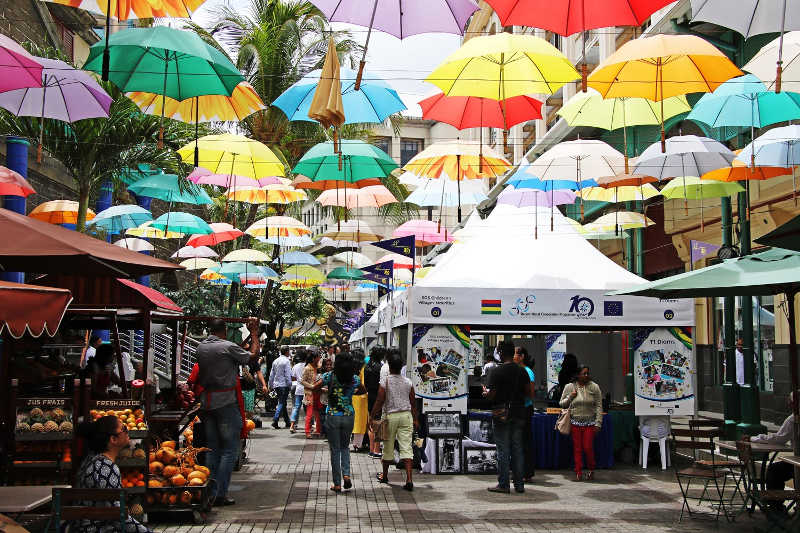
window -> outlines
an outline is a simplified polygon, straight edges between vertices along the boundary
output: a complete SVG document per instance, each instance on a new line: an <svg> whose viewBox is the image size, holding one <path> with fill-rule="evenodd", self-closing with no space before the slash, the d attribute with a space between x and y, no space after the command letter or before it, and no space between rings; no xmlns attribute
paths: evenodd
<svg viewBox="0 0 800 533"><path fill-rule="evenodd" d="M374 145L382 150L391 156L391 137L377 137L373 142Z"/></svg>
<svg viewBox="0 0 800 533"><path fill-rule="evenodd" d="M405 138L400 140L401 148L401 166L405 165L411 159L418 153L422 151L423 147L423 139L409 139Z"/></svg>
<svg viewBox="0 0 800 533"><path fill-rule="evenodd" d="M58 19L54 18L56 29L56 33L61 41L63 52L70 61L74 61L74 35L72 31Z"/></svg>

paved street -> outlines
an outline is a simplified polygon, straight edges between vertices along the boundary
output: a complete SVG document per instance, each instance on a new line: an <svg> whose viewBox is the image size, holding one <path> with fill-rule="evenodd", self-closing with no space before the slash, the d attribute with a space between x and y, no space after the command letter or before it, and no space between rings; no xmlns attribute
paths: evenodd
<svg viewBox="0 0 800 533"><path fill-rule="evenodd" d="M150 523L155 530L171 533L250 532L270 531L281 532L308 531L377 533L386 531L451 532L525 531L529 530L571 532L602 529L606 533L641 533L681 531L751 531L765 522L759 517L752 519L743 513L733 525L721 521L718 528L709 520L685 519L679 525L680 494L672 474L652 468L645 474L639 468L619 467L612 471L598 470L596 482L578 483L571 481L571 471L538 471L535 483L527 486L525 495L490 494L486 490L496 479L492 476L439 476L416 474L413 494L402 490L403 474L393 469L390 474L391 486L379 485L374 477L380 462L363 454L352 454L354 490L338 495L330 491L327 445L325 441L305 440L302 434L290 435L287 430L274 431L270 428L256 430L249 451L250 460L242 471L234 474L230 493L238 500L234 507L215 508L205 525L184 525L164 523Z"/></svg>

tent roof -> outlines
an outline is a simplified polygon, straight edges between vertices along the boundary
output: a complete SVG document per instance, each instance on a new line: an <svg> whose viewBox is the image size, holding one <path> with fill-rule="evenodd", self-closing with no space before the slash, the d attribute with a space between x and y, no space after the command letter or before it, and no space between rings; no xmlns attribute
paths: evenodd
<svg viewBox="0 0 800 533"><path fill-rule="evenodd" d="M27 332L34 337L38 337L45 333L51 337L55 335L58 329L65 312L72 299L70 291L65 289L38 286L0 281L0 334L6 327L12 337L19 338Z"/></svg>
<svg viewBox="0 0 800 533"><path fill-rule="evenodd" d="M457 241L437 264L436 269L415 284L421 287L447 287L610 290L630 287L646 281L611 261L576 231L576 224L556 210L552 211L554 231L550 230L551 209L538 207L520 208L500 204L480 225L476 224L469 238L461 242ZM534 229L534 219L538 220L538 239Z"/></svg>

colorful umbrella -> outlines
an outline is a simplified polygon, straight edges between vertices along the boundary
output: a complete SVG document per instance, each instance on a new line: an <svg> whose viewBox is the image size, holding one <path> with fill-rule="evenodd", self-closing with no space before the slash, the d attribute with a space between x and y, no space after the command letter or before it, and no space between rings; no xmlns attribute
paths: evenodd
<svg viewBox="0 0 800 533"><path fill-rule="evenodd" d="M300 221L291 217L283 216L270 216L256 221L243 232L255 237L297 237L311 234L311 230L304 224Z"/></svg>
<svg viewBox="0 0 800 533"><path fill-rule="evenodd" d="M476 96L500 100L528 94L552 94L565 84L580 77L567 57L545 40L531 35L510 34L504 32L494 35L473 37L448 57L424 80L437 86L448 96Z"/></svg>
<svg viewBox="0 0 800 533"><path fill-rule="evenodd" d="M254 180L268 176L283 176L285 172L283 164L267 146L257 141L243 136L230 134L207 135L199 139L200 165L215 174L235 176L245 176ZM191 142L178 151L184 162L192 163L194 155L194 146ZM233 178L233 185L237 184Z"/></svg>
<svg viewBox="0 0 800 533"><path fill-rule="evenodd" d="M203 4L206 0L166 0L155 2L148 0L46 0L55 3L71 7L75 7L95 13L109 16L119 20L165 18L163 17L189 18L195 10Z"/></svg>
<svg viewBox="0 0 800 533"><path fill-rule="evenodd" d="M126 229L125 234L137 237L147 238L164 239L181 238L185 234L171 229L165 232L165 231L152 226L153 221L148 221L135 228Z"/></svg>
<svg viewBox="0 0 800 533"><path fill-rule="evenodd" d="M405 198L404 203L410 203L422 207L439 207L463 205L476 205L487 199L485 182L478 180L469 180L458 182L448 179L439 179L419 178L420 185L413 190L410 195Z"/></svg>
<svg viewBox="0 0 800 533"><path fill-rule="evenodd" d="M218 254L210 248L206 246L201 246L195 247L187 245L179 249L178 251L171 255L171 258L209 258L218 257Z"/></svg>
<svg viewBox="0 0 800 533"><path fill-rule="evenodd" d="M453 241L452 234L448 235L446 230L442 231L440 225L432 221L415 219L406 222L397 227L392 234L392 238L399 238L414 235L416 247L423 247L441 243Z"/></svg>
<svg viewBox="0 0 800 533"><path fill-rule="evenodd" d="M325 276L322 272L315 268L307 265L291 265L285 269L283 276L284 282L289 282L296 285L301 285L315 286L325 282Z"/></svg>
<svg viewBox="0 0 800 533"><path fill-rule="evenodd" d="M152 244L145 240L137 238L123 238L113 243L114 245L134 251L139 252L146 252L153 251L154 247Z"/></svg>
<svg viewBox="0 0 800 533"><path fill-rule="evenodd" d="M376 178L369 178L361 179L353 183L332 179L322 179L318 181L314 181L302 175L298 175L290 184L299 190L316 190L323 191L335 189L356 188L362 188L377 185L382 185L381 179Z"/></svg>
<svg viewBox="0 0 800 533"><path fill-rule="evenodd" d="M178 264L182 265L187 270L195 270L215 268L220 266L220 264L208 258L200 257L186 259Z"/></svg>
<svg viewBox="0 0 800 533"><path fill-rule="evenodd" d="M654 183L658 181L655 177L645 175L627 174L619 174L617 175L600 177L596 179L597 186L607 188L624 187L628 186L635 187L639 187L650 183Z"/></svg>
<svg viewBox="0 0 800 533"><path fill-rule="evenodd" d="M317 144L304 154L293 170L294 173L304 175L313 181L324 180L333 180L352 183L368 178L385 178L398 166L393 159L379 148L360 140L344 139L339 142L342 160L342 168L339 168L339 154L334 149L333 141L329 141Z"/></svg>
<svg viewBox="0 0 800 533"><path fill-rule="evenodd" d="M337 229L333 229L322 234L322 237L327 237L335 241L347 241L360 243L363 242L371 242L381 240L381 236L375 233L367 223L357 219L351 219L341 223Z"/></svg>
<svg viewBox="0 0 800 533"><path fill-rule="evenodd" d="M246 176L225 174L215 174L207 169L200 167L196 167L187 177L188 180L196 184L213 185L228 188L236 184L243 186L249 186L258 187L277 184L290 185L293 184L289 179L277 176L270 176L254 179Z"/></svg>
<svg viewBox="0 0 800 533"><path fill-rule="evenodd" d="M20 174L4 166L0 166L0 196L19 196L26 197L36 192L27 180Z"/></svg>
<svg viewBox="0 0 800 533"><path fill-rule="evenodd" d="M211 280L228 279L218 272L222 265L218 266L207 268L200 274L199 278L205 280Z"/></svg>
<svg viewBox="0 0 800 533"><path fill-rule="evenodd" d="M129 185L127 190L139 196L141 196L159 199L169 203L184 203L197 205L204 204L211 204L212 200L202 188L189 182L183 181L175 175L171 174L160 173L146 177Z"/></svg>
<svg viewBox="0 0 800 533"><path fill-rule="evenodd" d="M261 275L267 279L280 280L280 275L276 271L271 268L267 266L260 265L256 265L256 267L259 271Z"/></svg>
<svg viewBox="0 0 800 533"><path fill-rule="evenodd" d="M239 276L239 281L241 285L245 288L264 288L268 285L268 280L259 273L257 274L251 274L245 275L243 274Z"/></svg>
<svg viewBox="0 0 800 533"><path fill-rule="evenodd" d="M342 190L327 190L323 192L314 200L324 206L339 206L348 209L352 209L362 207L380 207L386 204L399 202L386 187L382 185L376 185L363 188L349 188Z"/></svg>
<svg viewBox="0 0 800 533"><path fill-rule="evenodd" d="M225 194L226 199L253 204L285 204L307 200L307 194L303 191L299 191L289 186L280 184L262 186L261 187L245 186L232 186Z"/></svg>
<svg viewBox="0 0 800 533"><path fill-rule="evenodd" d="M259 270L255 265L241 261L224 262L218 272L220 274L238 283L241 275L249 276L250 275L261 275Z"/></svg>
<svg viewBox="0 0 800 533"><path fill-rule="evenodd" d="M160 229L168 232L170 231L183 233L202 234L209 234L213 232L210 226L200 218L193 214L182 212L167 212L156 219L151 224L153 228Z"/></svg>
<svg viewBox="0 0 800 533"><path fill-rule="evenodd" d="M532 189L550 191L562 189L573 190L577 190L579 187L576 181L571 179L567 180L560 180L556 179L544 181L529 173L530 163L519 167L517 171L509 177L505 184L513 186L519 189ZM585 179L580 182L581 187L597 186L598 182L593 179Z"/></svg>
<svg viewBox="0 0 800 533"><path fill-rule="evenodd" d="M234 240L243 235L243 232L226 223L210 223L209 225L212 230L210 234L191 235L187 242L187 246L192 246L196 247L203 246L212 246L224 242Z"/></svg>
<svg viewBox="0 0 800 533"><path fill-rule="evenodd" d="M340 67L341 93L344 117L344 124L367 123L381 123L391 115L407 109L398 94L388 83L369 73L358 91L354 89L357 72L347 68ZM314 92L318 85L322 71L314 70L283 92L272 104L283 112L290 121L304 121L317 122L309 114Z"/></svg>
<svg viewBox="0 0 800 533"><path fill-rule="evenodd" d="M589 229L593 232L606 232L615 231L615 227L619 230L640 229L656 224L653 221L640 213L624 211L609 213L600 217L593 222L583 227Z"/></svg>
<svg viewBox="0 0 800 533"><path fill-rule="evenodd" d="M575 202L577 195L573 191L562 189L549 192L535 189L527 189L523 188L519 189L509 185L497 196L497 203L502 204L511 205L515 207L527 207L531 206L550 207L561 205L570 205ZM592 190L593 188L583 190Z"/></svg>
<svg viewBox="0 0 800 533"><path fill-rule="evenodd" d="M609 188L599 187L591 187L583 189L577 193L584 201L597 201L611 203L615 203L637 201L644 201L659 195L659 191L652 184L647 184L632 186L621 186Z"/></svg>
<svg viewBox="0 0 800 533"><path fill-rule="evenodd" d="M361 270L354 268L341 267L337 267L327 274L327 279L355 281L364 279L364 274Z"/></svg>
<svg viewBox="0 0 800 533"><path fill-rule="evenodd" d="M709 138L690 135L672 137L666 140L666 144L662 146L658 143L654 143L641 154L634 169L634 174L652 176L660 181L671 178L689 176L701 176L713 170L730 166L736 156L733 152L719 142Z"/></svg>
<svg viewBox="0 0 800 533"><path fill-rule="evenodd" d="M276 263L286 265L311 265L313 266L321 264L319 260L309 253L298 251L289 251L291 252L286 252L280 255L273 263Z"/></svg>
<svg viewBox="0 0 800 533"><path fill-rule="evenodd" d="M315 244L309 235L295 236L289 236L273 235L269 237L259 236L255 237L260 243L276 245L283 247L293 247L304 248L312 246Z"/></svg>
<svg viewBox="0 0 800 533"><path fill-rule="evenodd" d="M222 258L222 262L231 262L235 261L242 262L268 262L272 260L268 255L263 252L253 249L246 249L241 249L235 250L229 253Z"/></svg>
<svg viewBox="0 0 800 533"><path fill-rule="evenodd" d="M41 204L36 207L27 216L53 224L77 224L78 202L66 200L52 200ZM94 211L87 209L86 221L92 220L96 216Z"/></svg>
<svg viewBox="0 0 800 533"><path fill-rule="evenodd" d="M345 252L340 252L333 255L332 260L339 261L359 269L373 264L373 260L361 253L349 251Z"/></svg>
<svg viewBox="0 0 800 533"><path fill-rule="evenodd" d="M88 224L104 230L108 233L114 234L121 233L128 229L137 227L143 223L152 220L152 214L148 210L136 205L121 205L108 208L98 213Z"/></svg>
<svg viewBox="0 0 800 533"><path fill-rule="evenodd" d="M681 198L685 199L685 204L688 199L699 200L700 204L701 224L701 232L704 228L703 207L703 199L723 197L730 196L746 190L737 183L707 180L692 176L674 178L661 190L661 194L668 199L676 199Z"/></svg>
<svg viewBox="0 0 800 533"><path fill-rule="evenodd" d="M0 34L0 74L0 93L28 87L41 87L43 66L38 60L15 41L7 36Z"/></svg>
<svg viewBox="0 0 800 533"><path fill-rule="evenodd" d="M447 123L460 130L471 128L480 128L489 127L507 129L515 125L528 121L542 118L541 110L543 102L525 95L500 100L470 96L446 96L441 93L419 101L423 114L423 119L434 120Z"/></svg>

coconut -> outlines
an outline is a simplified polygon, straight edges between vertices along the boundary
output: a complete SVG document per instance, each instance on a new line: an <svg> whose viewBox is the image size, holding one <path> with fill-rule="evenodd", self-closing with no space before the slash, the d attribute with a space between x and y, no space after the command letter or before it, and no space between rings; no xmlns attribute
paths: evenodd
<svg viewBox="0 0 800 533"><path fill-rule="evenodd" d="M51 420L49 421L48 421L44 424L43 428L45 432L54 432L59 430L59 425L55 422Z"/></svg>
<svg viewBox="0 0 800 533"><path fill-rule="evenodd" d="M28 423L22 422L18 424L17 423L16 430L18 432L29 432L31 431L31 427Z"/></svg>
<svg viewBox="0 0 800 533"><path fill-rule="evenodd" d="M35 423L31 425L31 430L35 432L43 432L45 431L44 426L42 423Z"/></svg>
<svg viewBox="0 0 800 533"><path fill-rule="evenodd" d="M65 432L72 432L73 430L73 425L70 421L65 421L60 424L59 429L60 431Z"/></svg>
<svg viewBox="0 0 800 533"><path fill-rule="evenodd" d="M66 414L61 408L55 408L51 413L49 418L54 421L60 424L61 423L66 420Z"/></svg>
<svg viewBox="0 0 800 533"><path fill-rule="evenodd" d="M30 417L35 417L40 418L38 417L43 417L44 415L43 411L39 408L33 408L30 412Z"/></svg>

